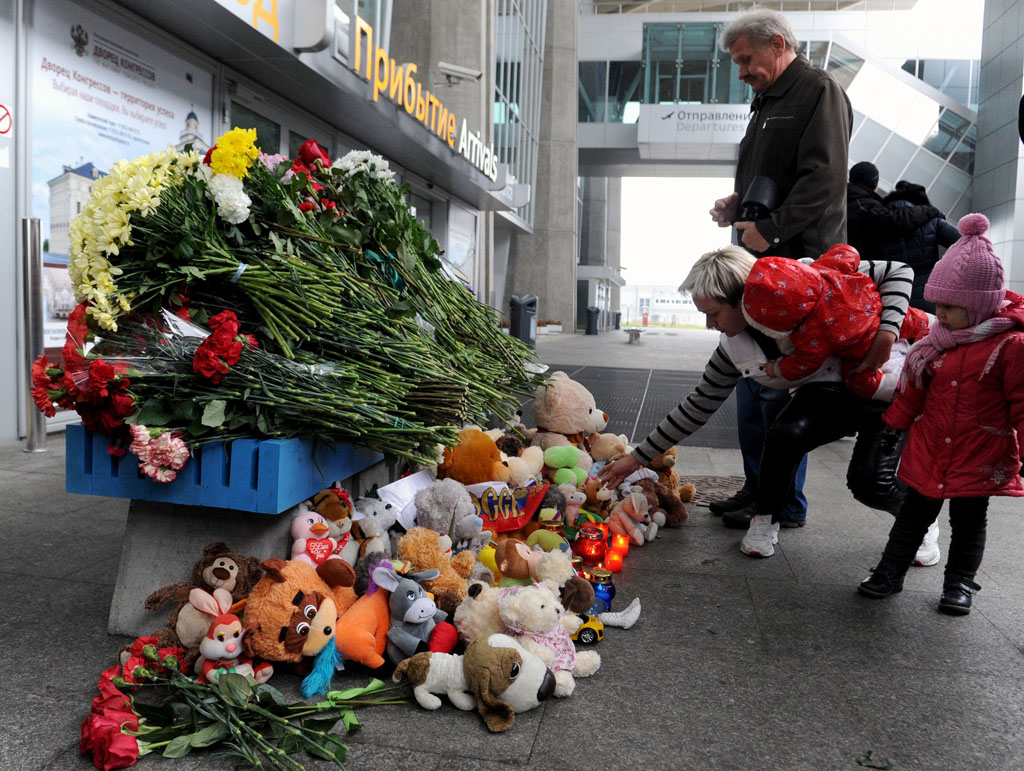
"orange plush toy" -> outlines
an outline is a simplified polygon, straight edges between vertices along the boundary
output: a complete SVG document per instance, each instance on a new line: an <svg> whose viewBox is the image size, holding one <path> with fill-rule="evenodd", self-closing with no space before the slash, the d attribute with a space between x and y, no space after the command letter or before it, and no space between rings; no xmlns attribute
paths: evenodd
<svg viewBox="0 0 1024 771"><path fill-rule="evenodd" d="M459 444L445 449L442 462L438 467L437 477L454 479L465 485L470 485L494 481L508 482L509 478L509 467L502 459L501 452L492 438L478 428L467 428L459 432Z"/></svg>
<svg viewBox="0 0 1024 771"><path fill-rule="evenodd" d="M410 563L409 572L420 572L431 569L437 569L440 575L433 579L421 581L421 585L427 590L437 595L437 603L440 608L451 615L467 593L467 577L471 574L476 558L472 551L463 551L449 558L442 549L440 534L427 528L416 526L398 541L398 558Z"/></svg>

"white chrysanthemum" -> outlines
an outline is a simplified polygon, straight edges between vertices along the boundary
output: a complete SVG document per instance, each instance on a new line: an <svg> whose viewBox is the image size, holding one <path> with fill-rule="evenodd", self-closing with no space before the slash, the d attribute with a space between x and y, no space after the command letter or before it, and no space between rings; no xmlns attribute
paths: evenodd
<svg viewBox="0 0 1024 771"><path fill-rule="evenodd" d="M208 188L216 203L220 217L231 224L238 224L248 219L251 200L244 192L242 180L230 174L214 174L208 184Z"/></svg>
<svg viewBox="0 0 1024 771"><path fill-rule="evenodd" d="M346 178L360 172L366 173L370 177L389 182L393 181L395 173L390 170L388 162L382 157L369 151L353 150L341 158L335 160L331 167L341 171Z"/></svg>

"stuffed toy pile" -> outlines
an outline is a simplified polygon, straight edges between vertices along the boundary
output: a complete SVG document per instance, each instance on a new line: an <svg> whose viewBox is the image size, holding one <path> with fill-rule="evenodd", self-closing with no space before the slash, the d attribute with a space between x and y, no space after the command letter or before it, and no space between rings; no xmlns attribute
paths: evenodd
<svg viewBox="0 0 1024 771"><path fill-rule="evenodd" d="M475 426L465 426L429 472L414 468L415 490L400 504L383 489L357 497L336 484L290 510L292 545L281 554L237 555L223 542L207 545L183 581L156 589L145 601L149 610L175 603L166 625L155 633L161 646L182 645L188 664L212 682L224 671L243 671L262 683L276 671L303 675L302 695L313 699L330 688L331 674L342 666L391 671L396 682L407 681L419 706L439 710L443 695L457 710L477 710L489 731L508 731L518 713L535 707L547 697L571 697L578 679L599 673L601 655L588 648L609 626L628 630L640 616L639 598L613 613L597 597L587 569L572 564L579 530L586 525L605 527L610 534L625 534L636 547L654 542L662 528L684 525L694 486L680 485L674 449L638 471L616 490L604 489L596 476L603 466L629 453L628 437L604 431L609 421L585 387L558 371L535 394L536 427L517 426L487 431ZM217 642L227 632L242 640L240 650L228 650Z"/></svg>

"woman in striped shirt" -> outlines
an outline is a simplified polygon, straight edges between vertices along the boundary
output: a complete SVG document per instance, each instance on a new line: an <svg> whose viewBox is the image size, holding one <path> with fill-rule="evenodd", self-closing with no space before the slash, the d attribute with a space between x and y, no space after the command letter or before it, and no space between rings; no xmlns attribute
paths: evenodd
<svg viewBox="0 0 1024 771"><path fill-rule="evenodd" d="M841 381L839 361L830 357L819 370L795 382L769 376L764 365L793 350L789 338L771 339L748 326L742 311L743 288L756 258L738 246L730 246L701 256L679 289L692 296L695 306L706 315L708 328L721 331L721 340L696 387L631 454L605 467L599 475L607 487L615 488L626 476L700 429L744 377L770 388L794 388L791 400L766 432L755 494L756 512L740 545L747 555L769 557L774 553L782 510L805 453L856 431L857 439L846 480L856 500L868 506L896 513L905 490L894 478L901 447L888 454L882 451L877 440L883 424L879 418L889 402L862 400L848 391ZM877 286L882 300L881 322L873 346L859 367L881 369L902 367L902 358L891 354L909 304L914 271L901 263L862 261L857 270L870 276Z"/></svg>

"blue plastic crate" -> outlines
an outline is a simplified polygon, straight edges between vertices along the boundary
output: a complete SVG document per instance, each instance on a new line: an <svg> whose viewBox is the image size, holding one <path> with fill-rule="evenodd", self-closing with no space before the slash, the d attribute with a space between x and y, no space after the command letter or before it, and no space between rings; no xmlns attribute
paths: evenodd
<svg viewBox="0 0 1024 771"><path fill-rule="evenodd" d="M66 484L68 492L231 509L270 514L281 513L337 481L345 479L380 461L383 455L364 448L305 439L237 440L199 446L172 483L159 483L143 475L134 456L115 457L108 453L109 439L88 431L80 423L66 428Z"/></svg>

